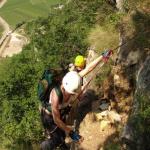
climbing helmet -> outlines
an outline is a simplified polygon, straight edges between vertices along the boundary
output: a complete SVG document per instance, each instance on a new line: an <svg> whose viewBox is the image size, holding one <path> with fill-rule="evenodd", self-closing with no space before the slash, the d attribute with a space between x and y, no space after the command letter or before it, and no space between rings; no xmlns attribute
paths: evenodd
<svg viewBox="0 0 150 150"><path fill-rule="evenodd" d="M77 94L77 92L81 89L82 83L82 79L79 74L75 71L71 71L67 73L64 77L62 81L62 84L65 90L66 91L71 94Z"/></svg>

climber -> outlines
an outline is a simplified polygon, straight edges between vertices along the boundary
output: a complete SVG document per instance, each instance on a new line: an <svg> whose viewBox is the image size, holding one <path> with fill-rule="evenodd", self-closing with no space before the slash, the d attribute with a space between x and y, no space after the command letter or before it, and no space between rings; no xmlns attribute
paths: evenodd
<svg viewBox="0 0 150 150"><path fill-rule="evenodd" d="M106 51L102 52L100 56L94 60L89 64L81 71L79 73L80 76L83 77L85 76L93 70L101 61L106 62L107 62L110 57L112 54L112 50L104 50Z"/></svg>
<svg viewBox="0 0 150 150"><path fill-rule="evenodd" d="M74 61L74 65L73 63L69 64L69 71L75 71L79 72L85 68L86 64L86 58L84 56L80 55L76 56L76 57Z"/></svg>
<svg viewBox="0 0 150 150"><path fill-rule="evenodd" d="M44 150L50 149L52 150L59 146L60 147L63 149L67 149L67 147L65 143L65 137L66 137L65 133L69 135L74 141L80 141L81 136L74 132L73 131L70 127L65 124L65 119L63 115L65 115L64 112L64 108L69 104L71 95L77 94L77 90L80 90L81 84L81 78L77 72L73 71L71 71L65 75L59 88L56 91L56 88L52 89L51 93L50 94L49 102L51 106L51 112L49 112L46 108L42 108L41 111L43 125L45 125L47 129L50 134L50 139L49 139L45 141L41 144L41 149ZM59 99L58 92L62 94L63 98L61 105L60 102L61 100Z"/></svg>
<svg viewBox="0 0 150 150"><path fill-rule="evenodd" d="M64 115L68 113L70 109L64 110L71 103L70 98L72 95L76 95L80 92L81 88L81 78L82 78L94 69L99 63L102 60L110 57L110 56L107 50L107 54L106 51L104 56L104 54L100 56L92 62L81 71L78 73L75 71L71 71L66 74L63 78L62 82L60 86L56 88L56 87L52 89L49 95L49 104L51 108L50 112L46 107L42 107L41 110L41 116L42 122L46 129L49 134L49 139L45 140L47 141L42 142L41 147L42 150L51 150L55 149L59 147L66 150L67 148L65 141L66 134L67 134L71 137L73 141L77 142L81 142L83 139L83 137L77 133L70 127L66 125ZM62 95L61 97L59 96Z"/></svg>

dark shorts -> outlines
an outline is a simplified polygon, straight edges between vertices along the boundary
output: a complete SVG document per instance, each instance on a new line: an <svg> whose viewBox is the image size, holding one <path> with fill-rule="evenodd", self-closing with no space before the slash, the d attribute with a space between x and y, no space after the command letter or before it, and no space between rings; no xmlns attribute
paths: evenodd
<svg viewBox="0 0 150 150"><path fill-rule="evenodd" d="M54 122L52 115L47 114L45 111L41 111L41 120L46 133L46 134L50 136L50 138L41 143L41 150L53 150L57 148L55 147L59 147L61 146L65 147L65 140L66 136L64 131L58 127L57 126Z"/></svg>
<svg viewBox="0 0 150 150"><path fill-rule="evenodd" d="M67 150L68 148L65 143L65 138L63 137L65 137L62 132L61 130L57 129L52 135L50 139L47 139L41 143L40 148L41 146L41 150L54 150L58 147L62 150Z"/></svg>

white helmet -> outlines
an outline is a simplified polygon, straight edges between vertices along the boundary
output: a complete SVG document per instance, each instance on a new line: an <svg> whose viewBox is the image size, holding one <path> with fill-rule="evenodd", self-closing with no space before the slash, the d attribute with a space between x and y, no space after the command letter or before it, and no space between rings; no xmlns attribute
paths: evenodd
<svg viewBox="0 0 150 150"><path fill-rule="evenodd" d="M82 79L76 71L71 71L67 73L64 77L62 81L63 86L66 91L71 94L76 94L77 93L77 89L78 91L81 87L82 83Z"/></svg>

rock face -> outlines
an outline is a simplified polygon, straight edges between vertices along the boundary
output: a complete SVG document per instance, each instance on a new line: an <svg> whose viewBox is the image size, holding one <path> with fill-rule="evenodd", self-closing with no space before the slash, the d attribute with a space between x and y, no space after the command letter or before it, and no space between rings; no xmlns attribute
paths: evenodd
<svg viewBox="0 0 150 150"><path fill-rule="evenodd" d="M120 28L120 44L127 43L119 48L116 61L116 65L111 73L113 73L114 85L116 88L117 93L121 92L121 89L123 94L120 96L123 98L129 97L129 94L132 100L129 116L127 122L122 131L121 138L126 147L127 150L150 150L150 132L149 128L150 124L149 118L150 118L150 90L150 57L149 38L149 33L145 32L139 32L143 29L147 29L149 20L143 11L139 12L134 12L130 17L125 19ZM133 21L135 26L132 26L132 29L128 27L129 19ZM136 38L133 40L128 40L134 37ZM142 18L144 21L141 23ZM122 109L126 108L124 106Z"/></svg>
<svg viewBox="0 0 150 150"><path fill-rule="evenodd" d="M138 90L143 91L143 92L148 94L149 97L150 95L150 56L148 56L148 57L144 63L141 67L138 73L137 78L137 86Z"/></svg>
<svg viewBox="0 0 150 150"><path fill-rule="evenodd" d="M107 0L109 4L110 3L112 5L116 5L116 8L121 12L125 11L124 10L124 7L123 6L124 0Z"/></svg>
<svg viewBox="0 0 150 150"><path fill-rule="evenodd" d="M125 0L116 0L116 7L120 10L118 11L122 11L120 12L124 11L123 5L124 1Z"/></svg>
<svg viewBox="0 0 150 150"><path fill-rule="evenodd" d="M147 20L145 16L140 14L136 13L135 13L131 21L135 21L135 27L134 32L127 30L127 26L126 22L125 24L121 26L120 35L120 44L123 44L136 35L138 35L139 36L135 39L129 42L123 46L118 50L118 56L113 74L114 74L114 83L117 88L118 86L118 90L123 88L125 93L129 92L130 93L134 93L131 95L132 99L131 111L127 123L124 127L121 138L122 138L123 142L127 145L127 149L132 150L132 149L139 150L149 150L150 148L150 144L148 144L150 141L150 132L148 128L150 126L149 119L150 96L150 51L148 37L148 33L144 32L141 35L140 30L141 30L140 26L136 26L139 24L138 20L134 20L135 16L146 21L141 24L141 27L146 29L147 25ZM143 42L139 40L142 38Z"/></svg>
<svg viewBox="0 0 150 150"><path fill-rule="evenodd" d="M138 72L136 81L137 85L135 94L134 99L134 101L132 113L128 122L123 131L122 136L123 141L128 145L128 149L145 150L146 150L150 149L150 145L148 144L150 139L149 134L149 130L147 130L147 126L149 126L149 118L146 117L148 116L144 116L144 120L143 120L139 122L137 119L137 118L142 119L142 116L139 116L139 114L147 111L149 106L150 106L150 66L150 57L148 56L144 63L142 65ZM144 108L141 107L141 103L144 103L148 106L143 106ZM136 123L141 123L137 125L137 127L136 128ZM142 131L138 127L143 128Z"/></svg>

